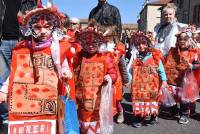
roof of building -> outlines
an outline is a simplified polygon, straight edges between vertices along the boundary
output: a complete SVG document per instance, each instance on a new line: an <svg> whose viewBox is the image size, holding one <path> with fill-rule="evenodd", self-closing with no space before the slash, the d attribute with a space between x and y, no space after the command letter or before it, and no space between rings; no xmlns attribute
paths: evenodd
<svg viewBox="0 0 200 134"><path fill-rule="evenodd" d="M124 23L126 24L122 24L122 28L125 29L137 29L138 27L138 25L133 23ZM81 20L80 18L80 23L83 24L87 24L88 23L88 19L84 18L82 18Z"/></svg>
<svg viewBox="0 0 200 134"><path fill-rule="evenodd" d="M169 3L171 0L151 0L147 3L150 4L160 5Z"/></svg>
<svg viewBox="0 0 200 134"><path fill-rule="evenodd" d="M88 23L88 19L84 18L82 18L81 20L80 18L80 23L85 23L83 24L87 23L86 24Z"/></svg>
<svg viewBox="0 0 200 134"><path fill-rule="evenodd" d="M130 29L137 30L138 28L138 24L122 24L122 29Z"/></svg>
<svg viewBox="0 0 200 134"><path fill-rule="evenodd" d="M173 0L146 0L145 3L144 3L142 8L139 14L141 14L144 10L145 8L146 10L147 6L150 6L148 5L153 6L163 6L168 3L172 1Z"/></svg>

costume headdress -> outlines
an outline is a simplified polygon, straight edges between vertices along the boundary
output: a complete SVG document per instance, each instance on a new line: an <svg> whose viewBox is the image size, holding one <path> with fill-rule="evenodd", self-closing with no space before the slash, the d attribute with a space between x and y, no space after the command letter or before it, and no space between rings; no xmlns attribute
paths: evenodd
<svg viewBox="0 0 200 134"><path fill-rule="evenodd" d="M28 12L27 14L23 15L21 25L22 34L25 36L33 35L31 29L33 24L40 21L45 20L49 21L53 26L55 28L60 28L62 24L62 21L65 16L62 13L58 12L57 8L53 5L52 1L50 0L47 1L47 6L42 6L41 0L38 0L37 4L37 8L34 9Z"/></svg>
<svg viewBox="0 0 200 134"><path fill-rule="evenodd" d="M180 30L176 35L178 38L180 35L180 34L184 33L190 38L192 38L192 31L191 27L184 27L180 29Z"/></svg>
<svg viewBox="0 0 200 134"><path fill-rule="evenodd" d="M130 39L130 44L133 45L138 45L142 43L143 44L147 44L149 48L150 46L151 48L151 41L144 33L140 32L135 32L137 33L133 33Z"/></svg>
<svg viewBox="0 0 200 134"><path fill-rule="evenodd" d="M100 34L96 28L92 27L87 27L87 28L76 34L76 38L80 41L81 45L85 45L89 44L94 43L98 45L100 45L105 42L104 37L103 38L102 34Z"/></svg>
<svg viewBox="0 0 200 134"><path fill-rule="evenodd" d="M179 31L180 32L176 34L177 38L179 38L182 33L185 33L187 37L190 42L190 47L194 47L195 49L196 44L192 38L193 32L191 27L189 25L188 27L184 27Z"/></svg>

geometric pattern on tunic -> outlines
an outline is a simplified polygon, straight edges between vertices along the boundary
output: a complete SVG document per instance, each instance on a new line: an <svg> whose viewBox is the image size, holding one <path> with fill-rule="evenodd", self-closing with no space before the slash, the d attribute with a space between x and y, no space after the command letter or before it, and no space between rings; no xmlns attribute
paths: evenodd
<svg viewBox="0 0 200 134"><path fill-rule="evenodd" d="M51 56L47 54L35 54L33 60L35 64L37 64L39 71L39 79L35 84L34 82L33 67L32 62L30 56L30 54L16 54L17 59L16 57L17 66L15 72L10 95L10 105L9 109L10 113L15 114L20 114L24 116L32 116L46 114L56 114L57 110L57 88L58 80L56 72L55 73L53 62Z"/></svg>
<svg viewBox="0 0 200 134"><path fill-rule="evenodd" d="M139 59L134 62L136 63L133 63L132 71L133 71L132 89L131 91L132 97L132 101L133 111L134 115L144 116L153 115L157 115L158 111L158 102L157 104L158 99L159 87L160 83L158 73L158 67L156 63L154 62L153 58L151 58L146 61L150 61L147 63L142 63ZM147 64L149 65L144 65Z"/></svg>

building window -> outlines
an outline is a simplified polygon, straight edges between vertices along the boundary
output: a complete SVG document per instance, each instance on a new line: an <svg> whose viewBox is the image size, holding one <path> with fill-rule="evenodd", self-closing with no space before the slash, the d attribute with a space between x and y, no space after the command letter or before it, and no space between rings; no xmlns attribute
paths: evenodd
<svg viewBox="0 0 200 134"><path fill-rule="evenodd" d="M197 24L200 24L200 5L196 5L195 7L194 5L193 16L193 22Z"/></svg>
<svg viewBox="0 0 200 134"><path fill-rule="evenodd" d="M183 18L182 19L184 23L188 23L188 11L183 11Z"/></svg>
<svg viewBox="0 0 200 134"><path fill-rule="evenodd" d="M156 11L156 16L157 18L161 18L161 11L159 10Z"/></svg>
<svg viewBox="0 0 200 134"><path fill-rule="evenodd" d="M178 8L183 8L184 0L177 0L177 4Z"/></svg>

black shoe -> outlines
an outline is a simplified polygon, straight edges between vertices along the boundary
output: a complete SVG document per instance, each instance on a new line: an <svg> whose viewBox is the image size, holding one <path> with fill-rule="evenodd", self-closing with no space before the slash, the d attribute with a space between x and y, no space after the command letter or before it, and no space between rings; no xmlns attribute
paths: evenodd
<svg viewBox="0 0 200 134"><path fill-rule="evenodd" d="M195 117L197 114L195 110L194 112L192 112L190 113L190 117Z"/></svg>
<svg viewBox="0 0 200 134"><path fill-rule="evenodd" d="M196 102L192 103L191 102L189 107L191 108L189 108L190 110L189 109L190 113L190 116L195 116L196 114Z"/></svg>
<svg viewBox="0 0 200 134"><path fill-rule="evenodd" d="M161 106L159 110L159 116L162 118L169 120L171 120L178 116L179 112L179 108L178 110L177 105L171 107L167 107Z"/></svg>
<svg viewBox="0 0 200 134"><path fill-rule="evenodd" d="M143 118L139 117L135 117L135 120L134 118L132 126L136 128L138 128L142 127L142 124Z"/></svg>
<svg viewBox="0 0 200 134"><path fill-rule="evenodd" d="M149 119L149 124L153 125L158 124L158 117L156 116L151 116L150 121Z"/></svg>

